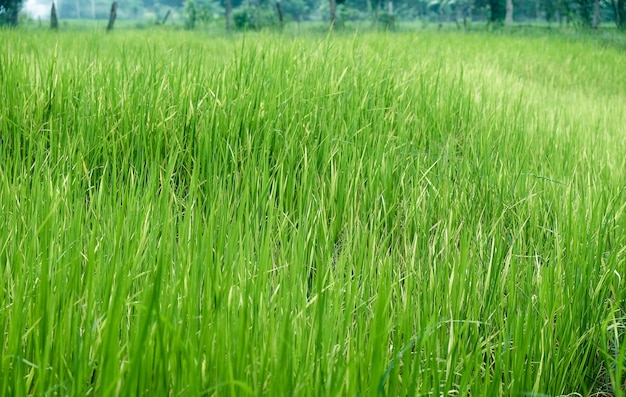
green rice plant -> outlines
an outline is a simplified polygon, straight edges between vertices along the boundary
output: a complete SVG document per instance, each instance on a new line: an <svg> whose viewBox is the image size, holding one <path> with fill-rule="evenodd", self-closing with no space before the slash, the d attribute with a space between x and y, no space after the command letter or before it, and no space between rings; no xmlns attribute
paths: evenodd
<svg viewBox="0 0 626 397"><path fill-rule="evenodd" d="M0 395L444 395L509 395L624 394L626 367L624 269L625 254L624 137L624 54L586 39L422 32L310 35L295 36L261 33L210 38L191 32L57 32L1 32L7 50L0 53L0 269Z"/></svg>

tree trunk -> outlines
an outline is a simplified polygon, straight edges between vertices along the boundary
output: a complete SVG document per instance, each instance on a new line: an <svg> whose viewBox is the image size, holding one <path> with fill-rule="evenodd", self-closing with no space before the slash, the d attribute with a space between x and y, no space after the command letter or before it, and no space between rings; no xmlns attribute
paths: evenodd
<svg viewBox="0 0 626 397"><path fill-rule="evenodd" d="M513 14L514 8L513 1L511 0L506 0L506 9L505 24L508 25L512 25L513 21Z"/></svg>
<svg viewBox="0 0 626 397"><path fill-rule="evenodd" d="M388 27L389 29L393 29L394 27L394 11L393 0L389 0L388 3Z"/></svg>
<svg viewBox="0 0 626 397"><path fill-rule="evenodd" d="M113 28L116 17L117 3L117 1L114 1L111 7L111 8L108 25L107 26L107 31L111 31Z"/></svg>
<svg viewBox="0 0 626 397"><path fill-rule="evenodd" d="M375 2L373 6L372 7L372 14L371 12L372 18L372 27L375 27L378 23L379 22L378 17L378 0L375 0ZM368 4L372 5L371 4L371 1L368 0Z"/></svg>
<svg viewBox="0 0 626 397"><path fill-rule="evenodd" d="M331 29L333 29L335 25L336 19L336 0L330 0L330 17Z"/></svg>
<svg viewBox="0 0 626 397"><path fill-rule="evenodd" d="M279 19L280 26L282 30L284 24L283 20L283 16L280 4L281 4L280 0L276 0L276 6Z"/></svg>
<svg viewBox="0 0 626 397"><path fill-rule="evenodd" d="M536 1L535 2L535 13L534 17L535 19L539 19L540 17L541 6L541 2L538 0Z"/></svg>
<svg viewBox="0 0 626 397"><path fill-rule="evenodd" d="M624 23L626 19L626 13L625 0L613 0L612 4L614 9L615 21L617 28L621 30L625 28Z"/></svg>
<svg viewBox="0 0 626 397"><path fill-rule="evenodd" d="M599 9L599 0L594 0L594 11L592 27L593 29L597 29L599 25L600 20Z"/></svg>
<svg viewBox="0 0 626 397"><path fill-rule="evenodd" d="M231 22L232 4L232 0L226 0L225 3L225 10L226 26L226 30L230 32L231 26Z"/></svg>
<svg viewBox="0 0 626 397"><path fill-rule="evenodd" d="M367 10L367 15L371 18L373 19L373 14L374 16L372 5L372 1L370 0L366 0ZM375 25L375 22L374 23Z"/></svg>
<svg viewBox="0 0 626 397"><path fill-rule="evenodd" d="M445 8L440 5L438 11L438 28L440 31L443 27L443 23L445 19L444 9Z"/></svg>
<svg viewBox="0 0 626 397"><path fill-rule="evenodd" d="M463 25L464 31L467 31L468 29L467 22L468 18L468 14L472 13L471 12L471 9L467 2L462 2L462 6L461 7L462 11Z"/></svg>
<svg viewBox="0 0 626 397"><path fill-rule="evenodd" d="M57 13L55 5L55 3L53 2L51 10L51 19L50 17L51 25L51 29L56 30L58 30L58 20Z"/></svg>

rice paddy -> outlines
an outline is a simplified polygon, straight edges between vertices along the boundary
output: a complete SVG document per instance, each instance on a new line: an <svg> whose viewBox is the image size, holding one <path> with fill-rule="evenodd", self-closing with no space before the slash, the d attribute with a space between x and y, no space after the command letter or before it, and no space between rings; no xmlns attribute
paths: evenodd
<svg viewBox="0 0 626 397"><path fill-rule="evenodd" d="M426 32L285 35L266 33L213 37L191 32L51 32L35 31L0 31L0 333L0 395L118 396L141 395L266 395L271 396L464 395L485 396L626 395L626 80L626 53L583 38Z"/></svg>

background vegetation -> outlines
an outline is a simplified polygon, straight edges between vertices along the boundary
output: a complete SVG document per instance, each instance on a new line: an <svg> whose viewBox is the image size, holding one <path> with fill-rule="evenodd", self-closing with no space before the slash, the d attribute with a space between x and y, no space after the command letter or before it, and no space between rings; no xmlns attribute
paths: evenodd
<svg viewBox="0 0 626 397"><path fill-rule="evenodd" d="M338 27L356 21L363 21L391 28L399 21L441 24L454 23L467 29L468 24L479 22L498 26L502 24L546 22L551 25L596 28L602 23L609 23L623 30L626 19L626 0L126 0L119 3L118 18L148 23L167 22L189 27L218 24L223 28L225 19L236 22L235 15L253 24L241 23L233 27L252 29L292 22L331 21ZM111 0L55 0L59 19L105 20L109 17ZM25 9L33 19L48 19L53 0L26 0ZM17 24L17 12L21 8L22 0L0 0L0 21ZM284 16L284 21L280 22L280 16Z"/></svg>

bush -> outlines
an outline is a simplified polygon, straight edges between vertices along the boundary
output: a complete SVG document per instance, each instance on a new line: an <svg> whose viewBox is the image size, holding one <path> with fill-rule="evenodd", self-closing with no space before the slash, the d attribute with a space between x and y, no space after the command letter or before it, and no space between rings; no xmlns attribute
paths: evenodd
<svg viewBox="0 0 626 397"><path fill-rule="evenodd" d="M394 16L390 16L387 12L383 12L378 15L378 21L381 27L385 29L392 29L394 28L395 20Z"/></svg>
<svg viewBox="0 0 626 397"><path fill-rule="evenodd" d="M260 30L264 28L274 27L278 26L278 20L273 10L266 8L257 8L244 7L234 10L232 16L235 29L240 30Z"/></svg>

